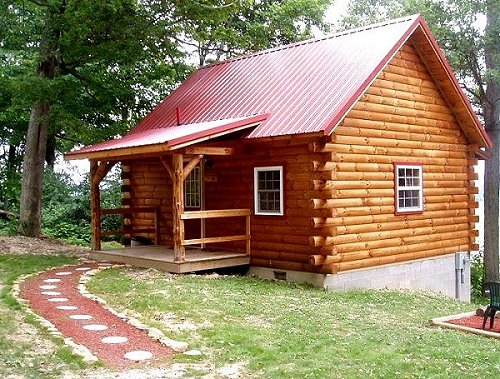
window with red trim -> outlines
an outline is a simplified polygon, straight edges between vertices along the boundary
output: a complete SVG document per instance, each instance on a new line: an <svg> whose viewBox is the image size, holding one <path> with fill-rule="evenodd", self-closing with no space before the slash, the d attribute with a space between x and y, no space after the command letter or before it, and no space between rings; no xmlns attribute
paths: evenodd
<svg viewBox="0 0 500 379"><path fill-rule="evenodd" d="M395 192L396 200L395 198L396 213L404 213L423 212L423 189L422 166L415 164L395 164L395 186L396 184Z"/></svg>

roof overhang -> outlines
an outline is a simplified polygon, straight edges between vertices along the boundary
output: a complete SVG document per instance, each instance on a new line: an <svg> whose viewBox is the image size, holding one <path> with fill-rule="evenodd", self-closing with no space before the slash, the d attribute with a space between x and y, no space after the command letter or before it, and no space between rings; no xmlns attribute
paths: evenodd
<svg viewBox="0 0 500 379"><path fill-rule="evenodd" d="M130 133L120 138L89 146L65 154L65 160L88 159L95 159L118 160L130 157L146 154L162 154L174 151L181 148L189 146L211 139L239 131L257 126L268 118L270 114L261 114L236 118L218 120L187 124L161 128L157 128L138 132Z"/></svg>

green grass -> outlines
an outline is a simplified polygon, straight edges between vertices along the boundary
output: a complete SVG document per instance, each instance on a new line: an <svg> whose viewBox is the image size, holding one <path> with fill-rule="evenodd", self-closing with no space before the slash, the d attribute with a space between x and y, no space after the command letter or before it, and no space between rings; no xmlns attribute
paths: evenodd
<svg viewBox="0 0 500 379"><path fill-rule="evenodd" d="M37 322L32 315L26 314L11 294L12 285L19 276L75 262L75 259L62 256L26 255L0 255L0 377L31 378L59 378L68 370L76 370L83 366L81 359L72 354L60 339L52 338L43 328L39 327Z"/></svg>
<svg viewBox="0 0 500 379"><path fill-rule="evenodd" d="M216 369L239 362L244 365L244 377L271 378L467 378L500 375L500 341L430 326L430 318L473 310L474 305L454 301L448 298L423 292L405 293L390 291L356 291L344 293L328 292L307 286L245 277L223 276L217 278L199 275L173 276L151 270L111 269L99 273L88 285L89 290L105 298L111 305L120 310L131 310L145 322L160 328L171 338L186 341L192 349L198 349L204 354L196 358L188 358L180 354L174 359L178 362L192 362L210 364ZM189 326L183 329L168 327L167 320L176 325Z"/></svg>

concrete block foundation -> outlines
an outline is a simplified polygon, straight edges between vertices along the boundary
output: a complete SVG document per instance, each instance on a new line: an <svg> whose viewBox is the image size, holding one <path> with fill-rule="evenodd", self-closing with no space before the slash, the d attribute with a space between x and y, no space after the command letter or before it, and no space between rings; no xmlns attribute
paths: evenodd
<svg viewBox="0 0 500 379"><path fill-rule="evenodd" d="M310 283L317 287L333 290L344 291L356 289L395 289L426 290L435 292L464 301L470 301L470 256L469 252L463 252L407 262L342 272L335 274L318 274L294 271L255 267L250 268L248 274L270 279L280 279L295 282L303 282Z"/></svg>

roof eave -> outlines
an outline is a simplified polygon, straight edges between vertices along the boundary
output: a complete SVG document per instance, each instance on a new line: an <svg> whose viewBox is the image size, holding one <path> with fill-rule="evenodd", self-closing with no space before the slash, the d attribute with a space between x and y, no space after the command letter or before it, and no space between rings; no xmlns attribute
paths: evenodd
<svg viewBox="0 0 500 379"><path fill-rule="evenodd" d="M239 131L257 126L266 120L271 115L268 113L248 117L244 119L227 123L216 128L211 129L210 133L200 132L191 134L160 143L114 148L104 148L92 151L84 149L66 153L63 159L70 160L84 159L105 160L119 160L125 157L130 158L146 155L163 154L182 148Z"/></svg>

